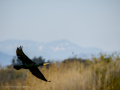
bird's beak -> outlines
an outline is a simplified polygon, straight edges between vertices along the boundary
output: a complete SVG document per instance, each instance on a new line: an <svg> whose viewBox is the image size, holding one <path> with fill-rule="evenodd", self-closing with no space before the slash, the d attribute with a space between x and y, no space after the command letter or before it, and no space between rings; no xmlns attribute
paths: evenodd
<svg viewBox="0 0 120 90"><path fill-rule="evenodd" d="M51 63L45 63L42 65L46 65Z"/></svg>

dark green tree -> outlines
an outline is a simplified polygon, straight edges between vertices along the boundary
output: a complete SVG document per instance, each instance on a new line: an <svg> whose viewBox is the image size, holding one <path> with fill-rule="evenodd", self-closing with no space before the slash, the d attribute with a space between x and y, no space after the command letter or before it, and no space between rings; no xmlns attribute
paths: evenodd
<svg viewBox="0 0 120 90"><path fill-rule="evenodd" d="M44 60L40 55L40 57L36 58L38 57L35 57L31 60L38 64L40 63L44 63L45 62L45 58Z"/></svg>
<svg viewBox="0 0 120 90"><path fill-rule="evenodd" d="M38 64L40 63L44 63L45 62L45 58L44 60L40 55L40 57L36 58L38 57L35 57L31 60L34 62ZM15 56L14 58L13 56L12 63L12 64L17 63L22 64L22 61Z"/></svg>

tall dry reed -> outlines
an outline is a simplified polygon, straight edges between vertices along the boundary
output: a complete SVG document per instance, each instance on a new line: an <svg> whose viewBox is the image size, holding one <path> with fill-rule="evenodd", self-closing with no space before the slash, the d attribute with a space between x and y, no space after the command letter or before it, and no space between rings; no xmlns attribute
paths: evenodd
<svg viewBox="0 0 120 90"><path fill-rule="evenodd" d="M8 90L14 90L18 89L23 90L120 90L120 60L119 56L115 58L114 59L110 57L111 58L103 58L105 57L101 55L100 58L93 58L92 61L89 61L85 63L77 61L69 62L69 60L67 60L63 63L64 62L60 63L60 65L59 67L57 63L53 63L48 67L50 68L42 67L44 68L40 68L40 70L48 80L51 80L51 82L46 82L39 79L35 77L29 72L27 72L27 76L24 82L23 82L25 87L26 86L28 87L22 88L22 84L19 83L18 87L19 86L21 85L21 88L15 88L17 89L11 88L3 88L1 89Z"/></svg>

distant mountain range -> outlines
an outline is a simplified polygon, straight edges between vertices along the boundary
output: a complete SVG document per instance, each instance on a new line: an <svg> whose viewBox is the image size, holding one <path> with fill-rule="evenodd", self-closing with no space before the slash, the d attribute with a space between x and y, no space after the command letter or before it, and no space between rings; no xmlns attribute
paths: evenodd
<svg viewBox="0 0 120 90"><path fill-rule="evenodd" d="M23 50L26 55L31 58L41 56L47 60L62 60L67 58L74 57L76 54L78 58L79 57L88 57L88 58L92 55L97 55L101 52L103 52L103 50L99 48L93 48L95 47L89 48L87 48L81 47L67 40L59 40L46 43L33 41L25 40L8 40L0 42L0 63L4 64L11 61L14 55L15 57L16 55L16 48L20 46L20 45L23 46Z"/></svg>
<svg viewBox="0 0 120 90"><path fill-rule="evenodd" d="M0 65L5 66L5 65L9 65L12 61L13 56L0 52Z"/></svg>

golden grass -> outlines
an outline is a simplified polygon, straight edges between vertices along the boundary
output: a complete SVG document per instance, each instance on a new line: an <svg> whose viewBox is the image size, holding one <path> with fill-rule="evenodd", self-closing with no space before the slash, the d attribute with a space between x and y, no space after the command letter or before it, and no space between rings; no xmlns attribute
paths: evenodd
<svg viewBox="0 0 120 90"><path fill-rule="evenodd" d="M83 63L78 62L80 61L68 62L66 59L66 63L60 63L60 64L59 68L57 63L52 63L49 67L49 69L45 68L47 67L40 68L40 70L48 80L51 80L51 82L46 82L39 79L35 77L29 72L27 72L27 76L26 80L22 83L18 82L17 86L21 86L20 88L16 87L16 88L1 88L4 90L17 90L15 89L24 90L120 90L120 58L118 57L116 57L114 61L112 58L106 59L104 59L104 56L99 57L101 58L93 58L93 61L88 61L87 64ZM6 85L11 85L7 83L6 83ZM24 87L24 88L21 87L25 86ZM2 85L0 86L2 87Z"/></svg>

